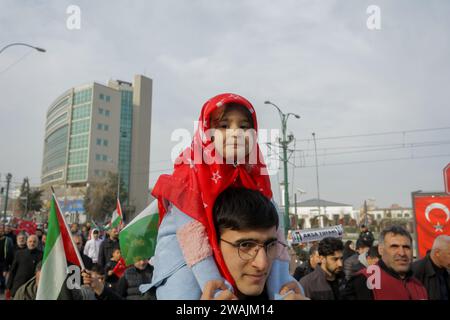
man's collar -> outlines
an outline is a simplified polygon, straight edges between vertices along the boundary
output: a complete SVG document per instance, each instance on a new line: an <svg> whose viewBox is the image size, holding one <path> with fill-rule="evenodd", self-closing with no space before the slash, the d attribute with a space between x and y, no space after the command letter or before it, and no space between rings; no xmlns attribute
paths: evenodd
<svg viewBox="0 0 450 320"><path fill-rule="evenodd" d="M405 275L405 277L403 278L394 270L386 265L382 259L380 259L378 263L379 266L386 272L390 275L397 279L401 280L405 280L411 278L413 274L413 273L410 267L409 269Z"/></svg>

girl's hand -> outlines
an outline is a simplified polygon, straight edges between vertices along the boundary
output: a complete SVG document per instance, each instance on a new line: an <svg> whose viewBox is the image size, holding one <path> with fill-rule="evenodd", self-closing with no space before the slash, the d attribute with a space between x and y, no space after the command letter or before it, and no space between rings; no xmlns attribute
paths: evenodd
<svg viewBox="0 0 450 320"><path fill-rule="evenodd" d="M203 291L203 293L201 297L201 300L238 300L236 296L228 289L223 280L212 280L207 282ZM220 294L219 295L215 297L215 294L217 290L221 290Z"/></svg>
<svg viewBox="0 0 450 320"><path fill-rule="evenodd" d="M297 282L296 281L292 281L287 283L286 283L280 291L280 293L279 293L281 296L286 295L283 299L284 300L310 300L310 299L301 294L299 286Z"/></svg>

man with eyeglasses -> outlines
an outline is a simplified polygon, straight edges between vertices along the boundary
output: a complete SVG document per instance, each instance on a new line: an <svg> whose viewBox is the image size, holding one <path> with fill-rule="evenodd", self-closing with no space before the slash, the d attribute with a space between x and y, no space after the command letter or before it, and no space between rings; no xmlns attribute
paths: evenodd
<svg viewBox="0 0 450 320"><path fill-rule="evenodd" d="M273 261L277 258L285 245L277 240L278 214L273 204L259 192L241 188L229 188L219 195L214 206L214 223L223 259L235 283L235 291L231 292L222 280L210 281L205 285L201 299L206 300L216 299L221 300L268 300L268 295L266 289L266 285ZM300 288L296 280L285 284L279 293L279 299L290 300L300 300L305 298L300 292Z"/></svg>

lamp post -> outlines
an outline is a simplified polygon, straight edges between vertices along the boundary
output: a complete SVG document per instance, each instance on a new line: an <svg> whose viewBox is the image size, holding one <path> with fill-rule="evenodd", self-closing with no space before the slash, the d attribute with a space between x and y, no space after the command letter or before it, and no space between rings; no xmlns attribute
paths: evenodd
<svg viewBox="0 0 450 320"><path fill-rule="evenodd" d="M286 113L288 114L283 113L279 107L270 101L266 101L263 103L271 105L277 109L280 116L282 132L282 138L280 138L280 141L283 153L284 179L284 205L285 203L284 211L284 215L285 235L286 237L289 229L290 229L289 210L289 205L288 182L288 169L287 165L288 163L287 150L288 144L292 142L294 138L293 135L286 136L287 126L287 122L290 115L291 115L298 119L301 117L297 114L291 113Z"/></svg>
<svg viewBox="0 0 450 320"><path fill-rule="evenodd" d="M9 44L0 49L0 54L8 48L14 46L24 46L32 48L38 51L43 53L47 51L46 50L42 48L34 46L24 43L12 43L10 44Z"/></svg>

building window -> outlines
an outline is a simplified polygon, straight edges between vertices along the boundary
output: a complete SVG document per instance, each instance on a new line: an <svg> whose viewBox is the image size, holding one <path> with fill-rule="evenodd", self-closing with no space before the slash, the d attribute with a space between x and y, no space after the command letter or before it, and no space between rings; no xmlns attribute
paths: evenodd
<svg viewBox="0 0 450 320"><path fill-rule="evenodd" d="M99 110L98 108L99 114L103 115L104 113L104 109L103 108L99 108Z"/></svg>
<svg viewBox="0 0 450 320"><path fill-rule="evenodd" d="M108 146L108 140L104 139L103 142L103 146L106 146L104 147Z"/></svg>
<svg viewBox="0 0 450 320"><path fill-rule="evenodd" d="M101 99L99 100L104 100L104 94L100 93L99 98Z"/></svg>
<svg viewBox="0 0 450 320"><path fill-rule="evenodd" d="M106 131L110 130L109 129L109 125L105 125L107 124L103 125L103 129Z"/></svg>
<svg viewBox="0 0 450 320"><path fill-rule="evenodd" d="M99 161L101 160L101 155L100 154L96 154L96 160Z"/></svg>
<svg viewBox="0 0 450 320"><path fill-rule="evenodd" d="M110 116L110 111L109 110L105 110L105 116Z"/></svg>
<svg viewBox="0 0 450 320"><path fill-rule="evenodd" d="M102 145L102 139L97 138L96 140L96 144L100 146Z"/></svg>
<svg viewBox="0 0 450 320"><path fill-rule="evenodd" d="M102 159L103 161L107 161L108 160L108 156L106 155L102 155Z"/></svg>
<svg viewBox="0 0 450 320"><path fill-rule="evenodd" d="M102 125L103 124L99 123L98 122L97 127L98 130L102 130Z"/></svg>
<svg viewBox="0 0 450 320"><path fill-rule="evenodd" d="M106 102L110 102L110 96L106 96Z"/></svg>

